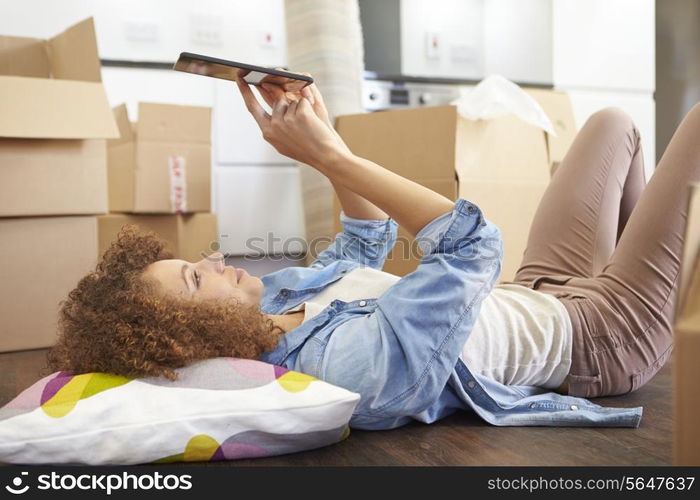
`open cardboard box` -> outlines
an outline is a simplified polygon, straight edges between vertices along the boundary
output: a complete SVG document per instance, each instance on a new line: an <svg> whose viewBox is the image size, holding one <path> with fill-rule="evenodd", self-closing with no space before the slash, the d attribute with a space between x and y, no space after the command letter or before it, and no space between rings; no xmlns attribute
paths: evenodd
<svg viewBox="0 0 700 500"><path fill-rule="evenodd" d="M172 213L209 212L211 207L211 108L204 107L150 103L139 103L138 123L130 123L125 104L113 109L121 135L120 139L110 140L108 144L108 179L110 212L152 213Z"/></svg>
<svg viewBox="0 0 700 500"><path fill-rule="evenodd" d="M552 173L563 158L575 135L575 123L569 97L564 93L540 89L525 89L539 103L550 118L557 133L556 138L512 115L490 120L467 120L458 115L456 106L450 105L339 116L336 121L336 129L354 153L434 190L448 198L463 197L477 204L486 216L501 229L504 241L504 257L501 280L512 280L521 262L531 222ZM404 275L414 270L420 258L412 238L400 228L398 244L388 258L383 270L398 275ZM341 207L335 199L336 221Z"/></svg>
<svg viewBox="0 0 700 500"><path fill-rule="evenodd" d="M0 144L0 216L83 214L105 213L107 209L106 154L105 140L119 135L101 80L100 67L93 22L90 17L49 40L4 36L0 37Z"/></svg>
<svg viewBox="0 0 700 500"><path fill-rule="evenodd" d="M700 430L697 425L697 416L700 411L700 389L698 385L700 378L700 193L700 184L692 184L690 188L688 214L684 244L680 285L677 301L674 334L673 368L674 438L674 465L700 466Z"/></svg>

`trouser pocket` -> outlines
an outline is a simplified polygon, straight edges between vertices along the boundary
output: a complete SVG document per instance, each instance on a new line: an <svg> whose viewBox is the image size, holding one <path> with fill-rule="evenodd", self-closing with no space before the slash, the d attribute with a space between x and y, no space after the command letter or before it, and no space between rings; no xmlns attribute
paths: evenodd
<svg viewBox="0 0 700 500"><path fill-rule="evenodd" d="M602 379L600 374L592 375L579 375L569 374L567 379L568 383L568 394L576 397L591 398L600 396L602 389Z"/></svg>

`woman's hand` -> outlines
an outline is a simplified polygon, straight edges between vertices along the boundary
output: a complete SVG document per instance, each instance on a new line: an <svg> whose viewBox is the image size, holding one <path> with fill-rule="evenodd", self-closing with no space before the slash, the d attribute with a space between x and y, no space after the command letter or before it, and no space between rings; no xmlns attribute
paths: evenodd
<svg viewBox="0 0 700 500"><path fill-rule="evenodd" d="M271 115L264 110L245 81L241 77L236 81L247 108L258 124L265 140L273 146L279 153L316 168L320 168L326 163L331 162L350 151L333 128L321 96L313 84L295 93L285 92L276 85L265 85L259 89L261 95L272 109Z"/></svg>

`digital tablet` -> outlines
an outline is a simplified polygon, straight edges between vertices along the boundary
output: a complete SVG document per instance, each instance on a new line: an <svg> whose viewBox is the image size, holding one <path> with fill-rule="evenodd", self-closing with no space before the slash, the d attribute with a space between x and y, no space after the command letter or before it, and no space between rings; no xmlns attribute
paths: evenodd
<svg viewBox="0 0 700 500"><path fill-rule="evenodd" d="M311 77L297 73L226 60L187 52L182 52L173 68L175 70L227 80L234 81L241 77L250 84L259 86L264 83L276 84L286 91L297 91L314 82Z"/></svg>

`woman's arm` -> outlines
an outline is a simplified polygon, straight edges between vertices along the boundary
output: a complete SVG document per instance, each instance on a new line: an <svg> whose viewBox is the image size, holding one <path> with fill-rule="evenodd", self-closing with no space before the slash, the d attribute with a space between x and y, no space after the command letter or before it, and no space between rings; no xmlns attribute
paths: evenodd
<svg viewBox="0 0 700 500"><path fill-rule="evenodd" d="M238 85L247 107L260 127L264 138L282 154L311 166L327 176L333 182L361 196L390 216L414 236L429 222L453 210L455 202L427 188L387 170L375 163L352 154L337 133L329 128L315 113L310 100L306 97L291 102L284 96L277 100L271 116L264 110L253 94L247 83L239 78Z"/></svg>
<svg viewBox="0 0 700 500"><path fill-rule="evenodd" d="M332 185L339 200L343 211L347 216L358 219L379 220L386 220L388 215L363 197L341 185L331 180ZM327 126L334 134L338 135L332 124L322 96L315 84L303 88L300 94L286 93L288 100L294 100L305 97L309 100L315 113ZM274 108L276 102L285 96L285 92L277 85L263 84L263 88L259 89L259 93L270 107Z"/></svg>
<svg viewBox="0 0 700 500"><path fill-rule="evenodd" d="M389 215L413 236L417 235L420 230L433 220L451 211L454 207L454 202L430 189L390 171L371 161L348 152L339 154L326 161L318 163L315 167L330 178L332 182L337 183L369 200Z"/></svg>
<svg viewBox="0 0 700 500"><path fill-rule="evenodd" d="M331 183L339 200L343 212L350 217L358 219L379 220L385 220L390 217L385 212L363 197L347 188L339 184L331 179Z"/></svg>

